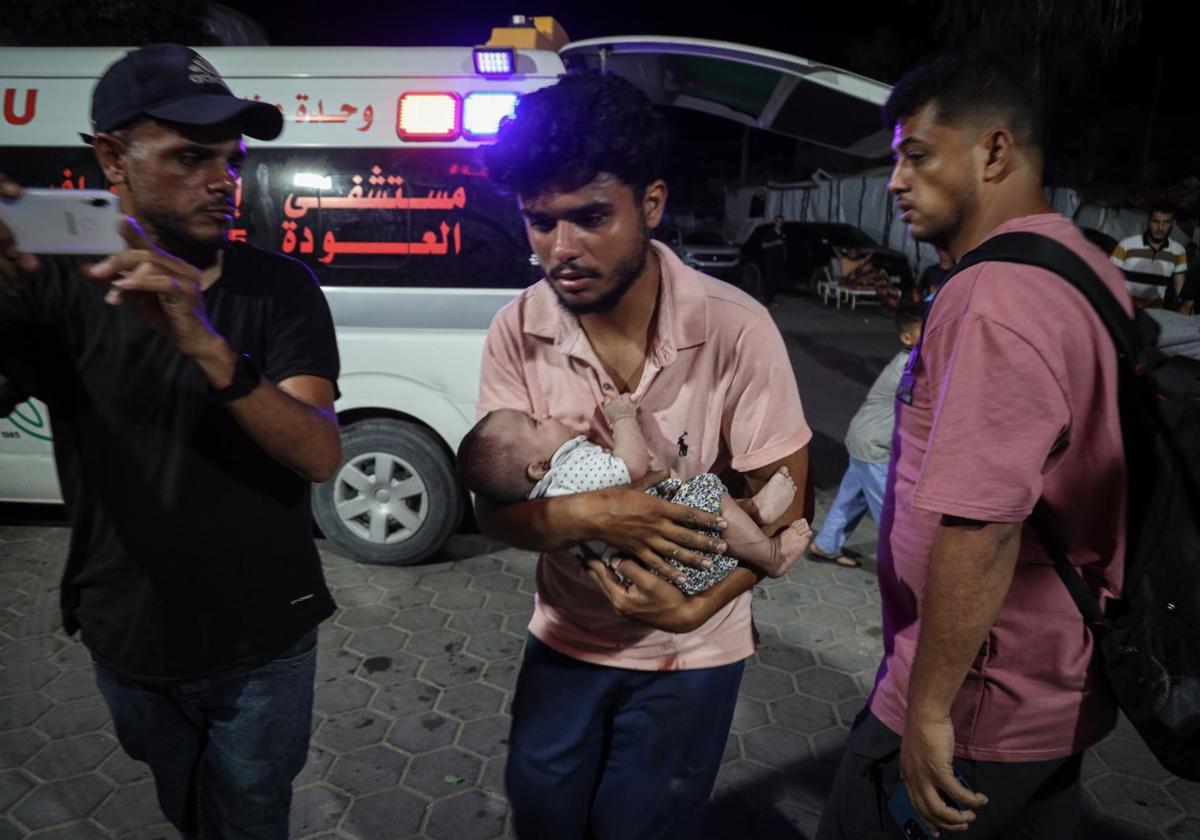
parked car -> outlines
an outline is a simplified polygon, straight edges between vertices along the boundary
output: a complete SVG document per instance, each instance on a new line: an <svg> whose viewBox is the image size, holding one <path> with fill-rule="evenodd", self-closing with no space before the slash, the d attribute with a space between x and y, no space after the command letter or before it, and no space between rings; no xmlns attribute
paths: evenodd
<svg viewBox="0 0 1200 840"><path fill-rule="evenodd" d="M718 230L712 229L683 230L669 227L656 231L656 237L674 251L686 265L708 274L735 283L739 279L740 249Z"/></svg>
<svg viewBox="0 0 1200 840"><path fill-rule="evenodd" d="M813 276L816 271L829 263L836 247L870 251L876 264L906 287L913 283L913 271L907 257L901 252L882 246L861 230L849 224L817 222L784 222L786 254L781 280L781 290L812 290L814 281ZM752 294L761 296L765 267L762 239L772 224L759 225L741 246L741 265L739 285Z"/></svg>

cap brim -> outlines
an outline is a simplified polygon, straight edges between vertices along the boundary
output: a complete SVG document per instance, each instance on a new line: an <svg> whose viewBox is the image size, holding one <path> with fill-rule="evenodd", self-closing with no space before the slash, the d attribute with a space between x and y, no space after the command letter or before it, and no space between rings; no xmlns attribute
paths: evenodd
<svg viewBox="0 0 1200 840"><path fill-rule="evenodd" d="M283 130L283 115L275 105L265 102L242 99L233 96L217 94L207 94L176 101L144 112L148 116L186 125L211 125L235 119L240 123L243 134L259 140L275 140Z"/></svg>

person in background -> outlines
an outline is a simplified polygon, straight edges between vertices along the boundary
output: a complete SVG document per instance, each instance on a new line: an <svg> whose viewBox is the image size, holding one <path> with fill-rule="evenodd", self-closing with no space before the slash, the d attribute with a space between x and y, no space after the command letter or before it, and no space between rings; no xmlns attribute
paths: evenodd
<svg viewBox="0 0 1200 840"><path fill-rule="evenodd" d="M1186 303L1190 312L1194 305L1194 296L1183 299L1188 268L1187 257L1184 247L1170 238L1175 219L1175 209L1168 205L1159 203L1152 206L1148 214L1146 231L1121 240L1110 255L1112 263L1134 277L1127 279L1127 290L1138 307L1162 307L1177 311Z"/></svg>

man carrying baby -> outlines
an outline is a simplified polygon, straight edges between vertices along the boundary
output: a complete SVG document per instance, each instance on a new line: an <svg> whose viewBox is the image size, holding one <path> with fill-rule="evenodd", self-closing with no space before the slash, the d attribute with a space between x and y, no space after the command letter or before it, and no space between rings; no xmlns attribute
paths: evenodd
<svg viewBox="0 0 1200 840"><path fill-rule="evenodd" d="M505 409L560 422L611 450L615 442L602 406L628 393L648 447L649 485L667 476L683 479L707 473L743 479L754 493L784 466L797 488L787 509L762 530L771 537L804 516L810 432L782 339L765 308L735 288L694 271L649 237L664 211L668 190L661 177L667 144L665 122L639 91L617 77L573 73L551 87L526 95L484 158L491 178L518 195L532 248L547 276L501 310L489 330L482 364L479 415ZM724 751L745 659L755 651L749 591L764 573L743 562L717 583L690 597L674 584L681 565L702 568L726 549L721 516L655 497L635 485L503 503L476 495L476 518L483 532L512 545L539 551L537 602L513 705L506 784L520 838L695 838ZM569 549L594 540L616 549L625 559L581 561Z"/></svg>

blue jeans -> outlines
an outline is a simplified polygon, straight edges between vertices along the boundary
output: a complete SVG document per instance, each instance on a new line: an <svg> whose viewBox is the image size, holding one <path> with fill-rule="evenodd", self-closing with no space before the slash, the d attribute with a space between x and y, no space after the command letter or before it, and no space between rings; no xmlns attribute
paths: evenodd
<svg viewBox="0 0 1200 840"><path fill-rule="evenodd" d="M530 637L513 702L506 782L517 836L523 840L669 840L695 840L725 748L744 666L743 662L712 668L676 671L637 671L589 664L564 655Z"/></svg>
<svg viewBox="0 0 1200 840"><path fill-rule="evenodd" d="M130 757L150 764L160 806L167 819L187 837L219 838L223 840L287 840L293 780L306 763L311 724L317 634L315 628L273 661L254 668L235 668L206 677L163 686L133 682L98 662L94 663L97 685L111 713L118 740Z"/></svg>
<svg viewBox="0 0 1200 840"><path fill-rule="evenodd" d="M888 463L867 463L851 457L837 494L813 543L818 550L832 557L840 554L845 543L867 509L877 524L880 519L888 471Z"/></svg>

